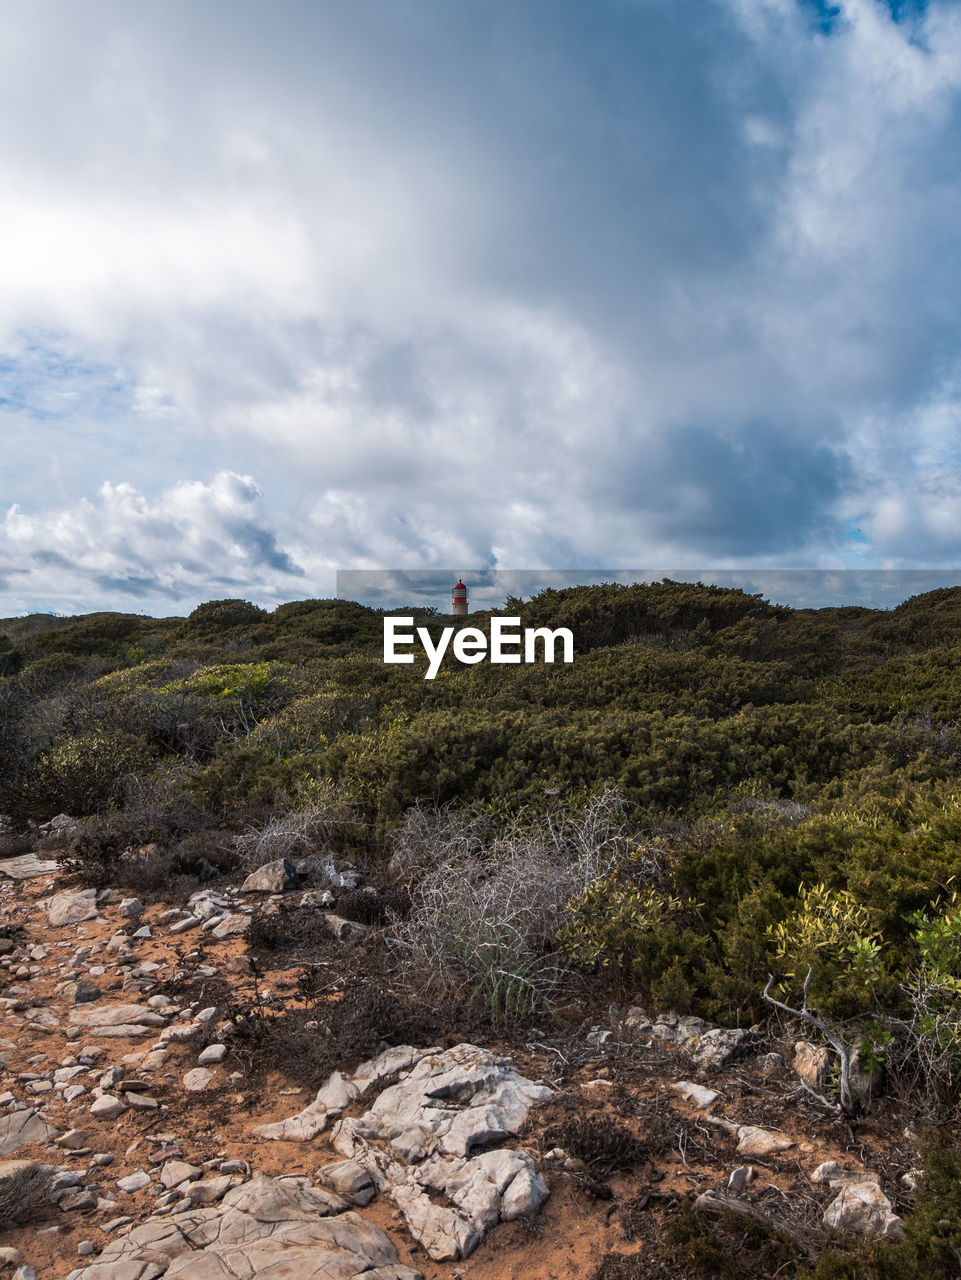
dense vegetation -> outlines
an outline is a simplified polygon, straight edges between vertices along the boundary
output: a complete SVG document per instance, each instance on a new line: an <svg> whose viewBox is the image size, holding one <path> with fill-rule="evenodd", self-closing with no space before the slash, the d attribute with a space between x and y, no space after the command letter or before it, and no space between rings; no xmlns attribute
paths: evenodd
<svg viewBox="0 0 961 1280"><path fill-rule="evenodd" d="M956 1103L961 1021L961 587L912 598L891 612L852 608L792 610L734 590L666 581L651 586L574 588L506 602L526 626L570 626L579 651L573 665L461 666L449 659L435 680L425 681L423 656L412 666L383 665L381 613L348 601L310 599L268 612L241 600L209 601L184 619L97 614L76 618L31 617L0 622L0 809L22 822L64 812L89 819L70 853L90 876L117 874L129 850L156 841L163 882L230 869L243 840L300 814L300 837L368 862L389 858L411 904L393 939L431 988L507 1018L563 1004L564 974L592 975L595 988L729 1023L754 1021L770 1009L761 996L770 972L778 999L797 1008L810 971L809 1004L857 1052L940 1115ZM434 631L450 622L426 613L416 620Z"/></svg>

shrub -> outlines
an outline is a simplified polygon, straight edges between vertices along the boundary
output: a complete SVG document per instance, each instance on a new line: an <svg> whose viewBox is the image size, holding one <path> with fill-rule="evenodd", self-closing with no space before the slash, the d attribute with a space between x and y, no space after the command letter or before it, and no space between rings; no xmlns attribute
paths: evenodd
<svg viewBox="0 0 961 1280"><path fill-rule="evenodd" d="M392 925L387 939L399 955L409 987L441 1001L457 1001L495 1021L520 1019L538 1008L550 1007L564 980L564 967L552 950L554 937L563 922L568 899L606 873L626 842L621 825L622 801L611 792L592 800L581 812L558 813L528 825L518 820L493 836L491 827L470 818L460 824L451 813L438 815L438 827L447 837L419 861L419 879L412 886L410 915Z"/></svg>
<svg viewBox="0 0 961 1280"><path fill-rule="evenodd" d="M0 1222L24 1223L30 1221L39 1210L50 1201L55 1179L55 1171L50 1167L34 1163L29 1163L0 1178Z"/></svg>
<svg viewBox="0 0 961 1280"><path fill-rule="evenodd" d="M155 763L155 754L144 740L120 732L104 731L62 738L38 760L25 784L25 792L30 802L52 813L60 810L76 815L90 814L121 797L127 779L148 772Z"/></svg>

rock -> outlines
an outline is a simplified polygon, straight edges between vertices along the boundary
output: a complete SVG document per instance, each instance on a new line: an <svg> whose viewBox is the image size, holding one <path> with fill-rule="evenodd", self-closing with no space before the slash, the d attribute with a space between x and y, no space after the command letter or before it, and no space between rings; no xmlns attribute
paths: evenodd
<svg viewBox="0 0 961 1280"><path fill-rule="evenodd" d="M4 1246L0 1248L0 1267L8 1267L17 1266L20 1261L20 1253L14 1246Z"/></svg>
<svg viewBox="0 0 961 1280"><path fill-rule="evenodd" d="M801 1080L811 1088L820 1089L827 1083L831 1061L829 1051L824 1047L802 1040L794 1044L794 1058L792 1064L794 1070Z"/></svg>
<svg viewBox="0 0 961 1280"><path fill-rule="evenodd" d="M528 1081L488 1051L466 1043L443 1052L423 1056L402 1081L384 1090L357 1124L359 1135L387 1141L396 1156L409 1162L425 1158L430 1147L444 1154L466 1157L471 1147L497 1140L516 1132L525 1121L531 1107L553 1096L551 1090Z"/></svg>
<svg viewBox="0 0 961 1280"><path fill-rule="evenodd" d="M64 995L76 1004L92 1003L101 997L101 990L90 979L81 979L74 983L68 984L64 991Z"/></svg>
<svg viewBox="0 0 961 1280"><path fill-rule="evenodd" d="M331 907L335 904L335 899L333 893L329 890L308 890L303 893L300 900L300 906L305 907L312 907L324 909Z"/></svg>
<svg viewBox="0 0 961 1280"><path fill-rule="evenodd" d="M150 1184L150 1176L145 1171L141 1169L132 1174L117 1180L116 1184L120 1190L129 1193L133 1193L142 1190Z"/></svg>
<svg viewBox="0 0 961 1280"><path fill-rule="evenodd" d="M869 1238L880 1238L900 1242L904 1237L900 1218L892 1212L892 1206L876 1181L863 1181L842 1186L836 1198L824 1213L823 1222L829 1228L847 1231Z"/></svg>
<svg viewBox="0 0 961 1280"><path fill-rule="evenodd" d="M157 1099L144 1093L136 1092L128 1092L125 1096L131 1110L144 1112L158 1110L160 1105Z"/></svg>
<svg viewBox="0 0 961 1280"><path fill-rule="evenodd" d="M16 857L0 860L0 874L17 881L53 875L59 868L57 861L42 860L36 854L28 853Z"/></svg>
<svg viewBox="0 0 961 1280"><path fill-rule="evenodd" d="M62 927L101 917L96 905L96 889L78 890L63 890L45 903L48 924L52 927Z"/></svg>
<svg viewBox="0 0 961 1280"><path fill-rule="evenodd" d="M737 1130L738 1141L737 1152L748 1157L762 1158L790 1148L794 1145L793 1141L784 1135L754 1126L740 1126Z"/></svg>
<svg viewBox="0 0 961 1280"><path fill-rule="evenodd" d="M98 1204L97 1196L91 1191L85 1188L81 1188L76 1191L62 1197L58 1202L60 1210L78 1212L89 1212L95 1210Z"/></svg>
<svg viewBox="0 0 961 1280"><path fill-rule="evenodd" d="M249 924L249 916L242 913L233 913L228 915L210 932L214 938L221 939L243 933Z"/></svg>
<svg viewBox="0 0 961 1280"><path fill-rule="evenodd" d="M173 935L178 935L199 926L202 922L199 916L189 915L170 926L169 932Z"/></svg>
<svg viewBox="0 0 961 1280"><path fill-rule="evenodd" d="M752 1182L755 1176L755 1171L751 1165L743 1165L733 1170L730 1175L728 1181L728 1190L734 1194L738 1194L747 1186Z"/></svg>
<svg viewBox="0 0 961 1280"><path fill-rule="evenodd" d="M216 1178L192 1182L186 1189L185 1195L192 1205L201 1206L207 1206L219 1202L235 1182L230 1176L221 1176Z"/></svg>
<svg viewBox="0 0 961 1280"><path fill-rule="evenodd" d="M126 1108L124 1102L119 1098L113 1095L105 1094L96 1100L90 1107L90 1114L98 1119L113 1120L123 1113Z"/></svg>
<svg viewBox="0 0 961 1280"><path fill-rule="evenodd" d="M364 1168L355 1160L344 1160L326 1165L318 1170L315 1176L326 1186L349 1203L361 1207L366 1205L376 1196L376 1187L369 1171Z"/></svg>
<svg viewBox="0 0 961 1280"><path fill-rule="evenodd" d="M68 1150L83 1150L89 1147L92 1141L92 1135L90 1131L77 1128L72 1128L56 1139L56 1144Z"/></svg>
<svg viewBox="0 0 961 1280"><path fill-rule="evenodd" d="M317 1093L314 1102L300 1112L282 1121L260 1125L252 1131L256 1137L272 1140L310 1141L326 1128L330 1120L340 1115L361 1091L338 1072L334 1072Z"/></svg>
<svg viewBox="0 0 961 1280"><path fill-rule="evenodd" d="M436 1262L466 1258L493 1225L536 1211L547 1198L548 1189L526 1153L497 1149L467 1160L434 1158L413 1170L411 1181L394 1189L391 1194L405 1216L412 1234ZM436 1204L422 1188L444 1193L452 1202L453 1209Z"/></svg>
<svg viewBox="0 0 961 1280"><path fill-rule="evenodd" d="M296 888L299 882L296 867L289 859L283 858L264 865L248 875L241 887L241 892L281 893L287 890Z"/></svg>
<svg viewBox="0 0 961 1280"><path fill-rule="evenodd" d="M72 1271L66 1280L156 1280L162 1273L166 1280L228 1280L242 1275L246 1280L334 1280L423 1280L416 1271L400 1263L395 1246L381 1230L346 1209L344 1202L310 1185L306 1178L272 1178L262 1175L227 1192L219 1206L149 1218L108 1243L95 1264Z"/></svg>
<svg viewBox="0 0 961 1280"><path fill-rule="evenodd" d="M44 833L49 834L71 834L77 830L77 822L70 816L64 813L60 813L47 822L40 825L39 830Z"/></svg>
<svg viewBox="0 0 961 1280"><path fill-rule="evenodd" d="M352 942L359 941L366 936L368 930L367 926L343 918L332 914L327 914L322 917L324 928L334 937L342 941Z"/></svg>
<svg viewBox="0 0 961 1280"><path fill-rule="evenodd" d="M162 1186L167 1189L171 1189L187 1181L193 1181L200 1178L203 1172L201 1168L179 1160L169 1160L163 1164L160 1177Z"/></svg>
<svg viewBox="0 0 961 1280"><path fill-rule="evenodd" d="M210 1065L214 1065L222 1062L226 1055L227 1049L224 1044L216 1043L207 1046L198 1057L198 1062L201 1066Z"/></svg>
<svg viewBox="0 0 961 1280"><path fill-rule="evenodd" d="M69 1014L70 1025L90 1028L100 1028L135 1024L143 1028L161 1028L166 1026L166 1019L153 1010L144 1005L125 1004L112 1006L99 1006L95 1008L72 1008Z"/></svg>
<svg viewBox="0 0 961 1280"><path fill-rule="evenodd" d="M200 1092L206 1089L214 1078L214 1072L204 1067L198 1067L187 1072L183 1078L184 1088L189 1092Z"/></svg>
<svg viewBox="0 0 961 1280"><path fill-rule="evenodd" d="M58 1130L51 1126L34 1109L27 1108L0 1116L0 1157L6 1157L29 1143L44 1143L52 1141L58 1136Z"/></svg>
<svg viewBox="0 0 961 1280"><path fill-rule="evenodd" d="M692 1057L695 1066L702 1072L714 1072L725 1068L739 1058L743 1057L757 1041L758 1037L748 1029L734 1029L714 1028L701 1035Z"/></svg>
<svg viewBox="0 0 961 1280"><path fill-rule="evenodd" d="M129 918L134 918L142 914L144 910L144 906L141 900L136 897L131 897L120 900L119 908L120 913Z"/></svg>
<svg viewBox="0 0 961 1280"><path fill-rule="evenodd" d="M697 1110L702 1110L713 1104L719 1096L718 1092L688 1081L673 1082L671 1087L675 1090L684 1098L692 1103Z"/></svg>

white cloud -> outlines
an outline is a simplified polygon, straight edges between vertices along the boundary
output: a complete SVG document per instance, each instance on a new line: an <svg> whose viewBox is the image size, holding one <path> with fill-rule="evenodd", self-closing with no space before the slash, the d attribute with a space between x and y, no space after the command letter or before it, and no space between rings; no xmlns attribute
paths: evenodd
<svg viewBox="0 0 961 1280"><path fill-rule="evenodd" d="M332 564L791 564L816 564L848 554L846 528L862 527L879 562L958 556L961 535L951 515L957 465L954 401L961 288L956 250L961 184L951 163L961 90L961 14L933 3L917 41L874 0L847 0L836 33L820 35L797 0L715 0L694 25L673 8L651 3L557 13L551 5L409 3L330 7L289 1L281 16L253 3L127 7L114 0L11 3L0 61L0 112L18 125L0 141L0 348L27 388L13 413L0 503L21 505L5 531L29 528L8 598L73 600L81 607L150 589L191 603L248 574L265 599L322 590ZM245 471L258 478L263 496L235 481L192 479ZM32 559L33 552L60 554L80 575ZM290 576L276 546L287 546L306 578Z"/></svg>
<svg viewBox="0 0 961 1280"><path fill-rule="evenodd" d="M0 582L6 582L14 613L30 607L30 599L41 599L53 612L77 612L93 596L106 606L130 611L140 607L176 613L201 598L238 596L275 601L277 583L289 584L294 590L305 572L279 543L265 513L260 489L251 477L222 471L208 484L193 482L176 485L152 501L127 483L103 483L95 501L82 500L72 506L28 514L15 505L8 509L0 527Z"/></svg>

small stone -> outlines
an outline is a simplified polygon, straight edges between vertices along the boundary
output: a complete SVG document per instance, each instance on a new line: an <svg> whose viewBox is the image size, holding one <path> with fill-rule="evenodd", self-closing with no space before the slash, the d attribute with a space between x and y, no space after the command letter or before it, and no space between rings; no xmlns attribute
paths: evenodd
<svg viewBox="0 0 961 1280"><path fill-rule="evenodd" d="M98 1119L109 1120L115 1119L121 1115L125 1109L125 1103L114 1095L105 1094L94 1102L90 1109L90 1114Z"/></svg>
<svg viewBox="0 0 961 1280"><path fill-rule="evenodd" d="M56 1139L57 1144L69 1150L77 1151L89 1146L91 1139L91 1135L89 1131L77 1128L72 1128Z"/></svg>
<svg viewBox="0 0 961 1280"><path fill-rule="evenodd" d="M682 1097L693 1104L697 1110L702 1110L712 1105L719 1096L718 1092L689 1081L680 1081L672 1084L672 1088L678 1092Z"/></svg>
<svg viewBox="0 0 961 1280"><path fill-rule="evenodd" d="M738 1194L747 1186L752 1182L755 1176L755 1171L753 1167L749 1165L743 1165L733 1170L730 1175L728 1181L728 1190L734 1194Z"/></svg>
<svg viewBox="0 0 961 1280"><path fill-rule="evenodd" d="M205 1067L198 1067L187 1072L183 1078L183 1084L185 1089L190 1092L198 1092L206 1089L214 1077L214 1073Z"/></svg>
<svg viewBox="0 0 961 1280"><path fill-rule="evenodd" d="M199 1064L203 1066L217 1064L223 1061L227 1053L227 1049L225 1045L220 1043L216 1043L207 1046L198 1057Z"/></svg>
<svg viewBox="0 0 961 1280"><path fill-rule="evenodd" d="M153 1111L159 1108L159 1104L158 1100L146 1094L137 1092L138 1093L128 1093L126 1096L131 1109L135 1111Z"/></svg>
<svg viewBox="0 0 961 1280"><path fill-rule="evenodd" d="M201 1177L202 1169L180 1160L168 1160L163 1166L160 1177L162 1186L169 1190L174 1188L187 1181L193 1181Z"/></svg>
<svg viewBox="0 0 961 1280"><path fill-rule="evenodd" d="M737 1150L740 1154L757 1158L762 1158L787 1149L793 1146L793 1141L784 1135L753 1126L742 1126L737 1129L738 1141Z"/></svg>
<svg viewBox="0 0 961 1280"><path fill-rule="evenodd" d="M171 926L169 932L172 934L181 934L200 925L201 921L198 917L191 915L184 919L180 920Z"/></svg>
<svg viewBox="0 0 961 1280"><path fill-rule="evenodd" d="M118 1180L116 1184L120 1190L129 1193L133 1193L142 1190L150 1184L150 1176L143 1170L137 1170L136 1172Z"/></svg>
<svg viewBox="0 0 961 1280"><path fill-rule="evenodd" d="M91 1256L95 1251L95 1246L93 1242L89 1241L82 1241L78 1243L77 1250L78 1256L83 1257Z"/></svg>
<svg viewBox="0 0 961 1280"><path fill-rule="evenodd" d="M136 897L131 897L120 900L119 909L120 913L130 918L138 916L142 914L144 910L144 906L141 900Z"/></svg>

